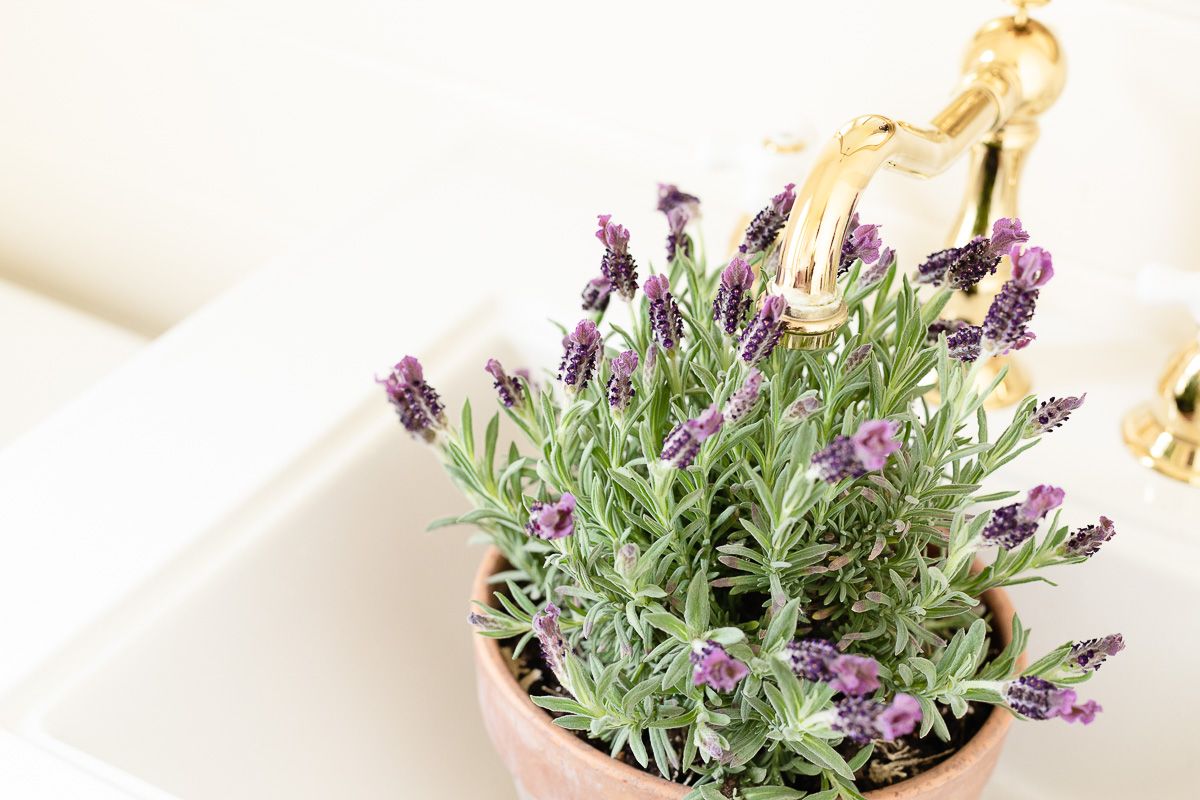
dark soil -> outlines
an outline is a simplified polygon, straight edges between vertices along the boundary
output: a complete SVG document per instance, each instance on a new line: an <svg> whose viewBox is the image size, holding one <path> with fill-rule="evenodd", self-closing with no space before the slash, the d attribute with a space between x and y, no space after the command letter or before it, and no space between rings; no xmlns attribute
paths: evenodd
<svg viewBox="0 0 1200 800"><path fill-rule="evenodd" d="M891 742L877 742L871 758L856 775L857 787L864 792L887 786L922 773L953 755L980 730L992 707L985 704L970 703L966 716L958 720L948 713L944 717L950 736L950 742L944 742L932 734L920 739L914 735ZM544 666L535 641L531 643L514 662L511 658L512 650L505 646L501 648L518 683L530 694L569 697L550 670ZM678 753L683 751L686 728L669 730L669 738ZM571 731L579 738L608 756L610 748L606 743L588 738L585 731ZM794 784L792 788L814 792L820 790L819 779L813 778ZM638 769L643 769L626 746L615 758ZM849 760L860 748L849 742L844 742L838 751ZM731 798L736 787L736 777L732 777L724 786L724 793ZM993 639L993 658L1000 653ZM659 775L652 763L649 773ZM547 711L550 716L560 716Z"/></svg>

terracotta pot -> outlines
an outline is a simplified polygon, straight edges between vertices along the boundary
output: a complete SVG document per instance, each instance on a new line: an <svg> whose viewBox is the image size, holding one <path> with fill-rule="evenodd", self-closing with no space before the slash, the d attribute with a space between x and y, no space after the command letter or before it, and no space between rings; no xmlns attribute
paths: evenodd
<svg viewBox="0 0 1200 800"><path fill-rule="evenodd" d="M535 706L513 676L496 640L476 635L475 644L477 691L484 721L493 744L512 775L520 799L525 800L681 800L690 789L613 759L552 722L548 713ZM913 778L866 794L872 800L978 800L997 762L1012 718L1007 709L995 708L977 734L966 745L947 760ZM1013 608L1005 591L993 589L984 595L1005 644L1010 640ZM476 576L472 598L491 605L492 596L486 580L504 565L502 556L493 548L485 557Z"/></svg>

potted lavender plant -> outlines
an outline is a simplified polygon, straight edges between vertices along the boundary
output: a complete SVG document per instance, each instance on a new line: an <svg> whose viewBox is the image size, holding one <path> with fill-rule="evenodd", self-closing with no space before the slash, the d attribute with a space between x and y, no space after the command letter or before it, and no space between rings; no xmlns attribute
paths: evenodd
<svg viewBox="0 0 1200 800"><path fill-rule="evenodd" d="M640 282L626 229L601 215L602 273L583 289L584 318L566 331L555 380L537 380L488 361L501 409L527 441L501 448L499 411L477 438L468 403L455 429L417 359L406 356L382 382L406 429L431 444L476 508L462 517L436 522L474 524L495 544L479 573L470 620L477 630L478 689L487 726L523 797L539 800L597 798L976 798L987 781L1011 718L1090 723L1101 707L1073 689L1124 646L1120 634L1065 644L1027 666L1023 655L1027 635L1002 590L1055 566L1085 562L1115 533L1110 519L1073 530L1059 520L1063 489L1043 484L1024 492L982 490L985 479L1064 422L1084 398L1026 399L1007 426L993 437L975 377L986 359L1027 345L1038 292L1054 276L1050 253L1031 246L1019 220L999 220L990 236L930 256L909 278L900 273L876 226L853 223L842 254L843 286L852 321L830 351L804 352L779 348L783 299L764 294L761 279L794 198L790 185L753 220L736 257L711 271L688 233L699 201L671 186L663 186L659 205L668 222L666 269ZM1013 271L981 327L938 318L952 290L972 287L1008 255ZM610 307L630 304L631 325L603 320ZM934 408L925 399L935 384L941 400Z"/></svg>

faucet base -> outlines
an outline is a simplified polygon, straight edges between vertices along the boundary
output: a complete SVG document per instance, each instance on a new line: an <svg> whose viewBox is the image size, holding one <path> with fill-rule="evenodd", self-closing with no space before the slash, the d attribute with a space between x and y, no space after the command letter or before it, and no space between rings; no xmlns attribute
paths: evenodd
<svg viewBox="0 0 1200 800"><path fill-rule="evenodd" d="M1122 432L1125 443L1140 462L1165 476L1200 487L1200 444L1171 431L1159 420L1152 403L1148 403L1129 412L1123 421Z"/></svg>

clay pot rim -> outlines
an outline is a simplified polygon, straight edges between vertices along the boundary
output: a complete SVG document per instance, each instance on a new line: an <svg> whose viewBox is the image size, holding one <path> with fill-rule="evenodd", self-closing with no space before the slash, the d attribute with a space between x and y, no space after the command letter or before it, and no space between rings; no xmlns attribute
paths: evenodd
<svg viewBox="0 0 1200 800"><path fill-rule="evenodd" d="M535 704L515 680L500 650L499 639L474 634L477 668L515 702L510 704L527 724L547 727L554 741L574 758L579 759L585 767L603 772L614 770L630 783L646 782L660 791L677 786L681 797L693 787L666 780L660 776L614 759L588 744L569 731L553 724L551 716ZM922 793L942 788L983 758L995 741L1003 738L1012 722L1012 714L998 705L991 712L981 728L965 745L946 760L912 778L865 793L870 800L899 800L919 797ZM472 589L472 600L491 606L492 593L487 580L506 563L498 548L489 547L475 576ZM983 600L993 612L1002 641L1006 644L1011 640L1014 608L1004 589L991 589L984 593ZM1022 653L1018 665L1023 667L1027 657Z"/></svg>

